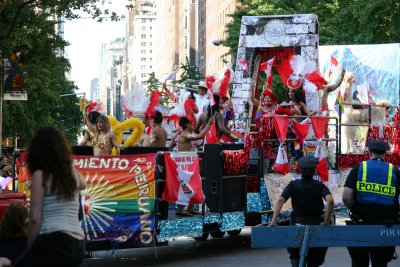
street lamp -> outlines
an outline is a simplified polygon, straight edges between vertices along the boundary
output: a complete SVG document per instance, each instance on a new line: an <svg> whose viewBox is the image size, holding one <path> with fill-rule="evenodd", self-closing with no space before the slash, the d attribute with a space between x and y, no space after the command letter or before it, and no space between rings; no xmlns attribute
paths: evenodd
<svg viewBox="0 0 400 267"><path fill-rule="evenodd" d="M83 95L83 98L86 98L86 92L82 92L84 93L72 93L64 94L60 95L60 97L73 96Z"/></svg>
<svg viewBox="0 0 400 267"><path fill-rule="evenodd" d="M222 40L216 39L218 40L213 40L212 42L215 46L219 46L224 43L224 40Z"/></svg>

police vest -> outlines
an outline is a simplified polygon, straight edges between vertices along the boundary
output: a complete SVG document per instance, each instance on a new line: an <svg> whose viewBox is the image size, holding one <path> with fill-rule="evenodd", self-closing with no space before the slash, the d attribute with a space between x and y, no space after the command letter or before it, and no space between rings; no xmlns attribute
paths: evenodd
<svg viewBox="0 0 400 267"><path fill-rule="evenodd" d="M383 161L375 160L370 160L362 162L359 167L357 179L357 200L362 204L370 204L393 205L395 200L396 188L396 183L397 177L393 165Z"/></svg>

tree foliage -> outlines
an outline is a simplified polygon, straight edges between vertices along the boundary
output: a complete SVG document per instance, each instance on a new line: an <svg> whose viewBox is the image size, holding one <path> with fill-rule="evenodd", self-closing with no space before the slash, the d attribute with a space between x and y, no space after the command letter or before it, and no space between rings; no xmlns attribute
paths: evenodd
<svg viewBox="0 0 400 267"><path fill-rule="evenodd" d="M116 14L106 9L101 9L101 1L89 0L10 0L0 2L0 59L2 60L15 52L20 54L21 61L24 65L23 78L28 91L28 101L3 101L3 138L19 136L20 140L19 145L24 146L40 126L51 125L58 127L65 134L72 144L75 144L82 125L78 99L75 94L64 98L60 95L75 93L77 88L75 84L68 80L66 76L71 67L69 62L63 55L64 48L68 45L56 30L60 19L72 19L80 17L73 12L79 8L94 18L102 19L107 16L115 20L119 18Z"/></svg>
<svg viewBox="0 0 400 267"><path fill-rule="evenodd" d="M302 0L237 0L237 2L240 6L235 13L231 15L233 19L231 23L227 24L226 29L227 36L224 45L230 48L230 53L235 59L237 50L240 25L242 16L301 14L311 13L318 15L319 25L319 36L321 45L371 44L399 42L400 38L400 33L399 29L400 21L400 1L396 0L330 0L324 1Z"/></svg>

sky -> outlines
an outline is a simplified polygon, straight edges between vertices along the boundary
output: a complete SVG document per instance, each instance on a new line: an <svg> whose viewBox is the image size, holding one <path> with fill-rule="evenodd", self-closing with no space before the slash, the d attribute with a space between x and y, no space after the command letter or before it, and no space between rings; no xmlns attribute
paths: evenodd
<svg viewBox="0 0 400 267"><path fill-rule="evenodd" d="M90 18L70 21L65 21L64 28L64 39L70 43L66 50L66 57L69 58L72 68L70 75L72 79L79 88L78 93L86 92L86 98L90 97L90 83L93 78L99 78L99 60L101 44L104 43L115 40L116 38L125 36L125 19L118 22L104 21L100 23ZM117 6L114 3L113 10L119 10L120 14L124 14L124 9L123 5ZM121 3L122 1L112 1Z"/></svg>

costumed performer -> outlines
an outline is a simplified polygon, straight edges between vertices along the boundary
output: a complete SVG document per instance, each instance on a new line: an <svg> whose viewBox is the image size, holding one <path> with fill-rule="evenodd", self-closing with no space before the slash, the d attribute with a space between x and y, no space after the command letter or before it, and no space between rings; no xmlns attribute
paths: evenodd
<svg viewBox="0 0 400 267"><path fill-rule="evenodd" d="M123 147L118 145L117 141L116 136L112 130L111 131L111 126L108 117L104 115L100 115L97 120L96 124L97 132L95 138L92 143L93 143L93 148L94 156L107 156L112 155L112 148L115 147L118 151L121 147Z"/></svg>
<svg viewBox="0 0 400 267"><path fill-rule="evenodd" d="M198 121L194 129L194 133L198 133L204 129L212 116L214 116L215 123L216 127L216 134L218 139L223 139L223 142L231 142L236 141L240 139L228 130L224 117L220 111L223 104L221 99L219 95L213 93L215 104L209 108L200 116Z"/></svg>
<svg viewBox="0 0 400 267"><path fill-rule="evenodd" d="M321 108L320 112L322 116L328 116L327 112L328 112L328 94L336 90L341 84L344 78L345 73L346 73L345 69L343 69L339 80L335 84L331 85L325 85L321 87Z"/></svg>
<svg viewBox="0 0 400 267"><path fill-rule="evenodd" d="M150 134L150 146L153 147L164 147L166 146L167 136L167 132L163 127L162 125L163 117L162 113L160 111L156 111L154 116L153 117L153 129L151 133Z"/></svg>

